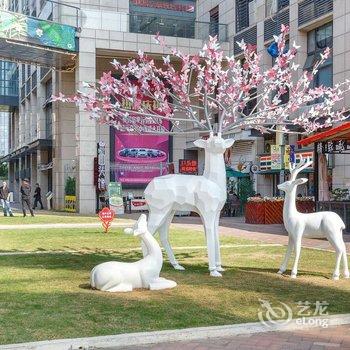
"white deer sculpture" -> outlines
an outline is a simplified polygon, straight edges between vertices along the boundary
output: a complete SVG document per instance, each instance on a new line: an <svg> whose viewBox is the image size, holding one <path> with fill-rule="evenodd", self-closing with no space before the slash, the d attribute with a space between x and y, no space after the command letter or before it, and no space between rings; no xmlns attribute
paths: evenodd
<svg viewBox="0 0 350 350"><path fill-rule="evenodd" d="M283 210L283 219L285 228L288 232L289 238L288 245L285 257L278 272L280 275L286 271L289 259L294 247L295 253L295 259L291 274L291 278L296 278L299 258L300 256L302 236L313 238L327 238L336 251L336 264L333 276L333 280L338 280L340 263L341 258L343 259L344 277L349 279L349 274L346 247L343 240L342 232L345 227L343 220L336 213L327 211L323 212L309 213L307 214L298 212L296 208L296 192L297 186L305 183L309 180L305 178L296 178L299 173L313 163L308 159L304 160L300 156L300 162L297 166L296 164L290 165L290 171L291 175L290 180L278 185L279 189L285 192L285 198Z"/></svg>
<svg viewBox="0 0 350 350"><path fill-rule="evenodd" d="M175 211L179 210L186 211L193 211L199 214L204 224L208 254L210 275L216 277L222 276L220 272L224 271L221 266L220 247L218 229L220 213L225 203L227 197L226 188L226 175L224 159L223 155L226 149L232 146L235 140L231 139L223 139L220 132L216 137L211 133L208 139L199 139L194 142L194 145L205 150L205 167L203 176L174 174L167 175L155 178L151 181L145 190L145 198L149 208L148 229L153 234L159 231L161 242L165 249L169 259L174 268L178 270L185 270L177 261L169 242L168 237L169 226L173 218Z"/></svg>
<svg viewBox="0 0 350 350"><path fill-rule="evenodd" d="M149 232L147 228L146 214L142 214L132 229L126 229L125 233L134 233L134 237L139 235L149 254L137 262L129 263L111 261L100 264L93 268L91 272L90 281L92 288L110 292L127 292L131 291L135 288L147 288L151 290L158 290L176 287L176 282L159 277L163 262L163 258L161 249L158 243L153 236Z"/></svg>

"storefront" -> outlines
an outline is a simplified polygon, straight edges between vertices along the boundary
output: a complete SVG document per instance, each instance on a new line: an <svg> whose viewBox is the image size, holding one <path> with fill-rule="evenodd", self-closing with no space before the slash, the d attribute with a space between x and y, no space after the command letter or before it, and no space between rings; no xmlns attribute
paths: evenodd
<svg viewBox="0 0 350 350"><path fill-rule="evenodd" d="M349 160L350 148L350 121L343 124L325 131L321 132L297 142L301 146L306 146L313 145L314 149L314 164L315 194L316 208L318 211L329 210L336 212L342 217L349 231L350 225L350 202L349 198L350 176L347 165Z"/></svg>

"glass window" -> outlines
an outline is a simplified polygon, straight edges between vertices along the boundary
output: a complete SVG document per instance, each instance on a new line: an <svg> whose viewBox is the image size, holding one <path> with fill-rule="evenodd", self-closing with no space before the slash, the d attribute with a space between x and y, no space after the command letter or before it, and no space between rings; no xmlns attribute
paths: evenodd
<svg viewBox="0 0 350 350"><path fill-rule="evenodd" d="M218 36L219 34L219 6L217 6L211 10L210 11L210 25L209 34L212 36Z"/></svg>
<svg viewBox="0 0 350 350"><path fill-rule="evenodd" d="M333 47L333 34L332 21L320 27L308 32L308 56L304 65L304 69L308 70L312 70L315 64L321 59L320 55L326 47ZM313 87L317 87L322 85L331 87L333 84L333 60L331 55L319 69L319 70L314 79L312 85Z"/></svg>

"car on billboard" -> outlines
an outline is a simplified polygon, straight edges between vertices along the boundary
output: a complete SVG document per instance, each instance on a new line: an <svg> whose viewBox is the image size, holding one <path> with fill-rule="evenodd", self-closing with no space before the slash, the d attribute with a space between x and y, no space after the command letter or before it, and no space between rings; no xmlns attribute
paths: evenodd
<svg viewBox="0 0 350 350"><path fill-rule="evenodd" d="M166 153L160 150L153 149L139 148L125 148L120 151L119 152L119 156L123 157L142 158L156 158L163 157L167 154Z"/></svg>

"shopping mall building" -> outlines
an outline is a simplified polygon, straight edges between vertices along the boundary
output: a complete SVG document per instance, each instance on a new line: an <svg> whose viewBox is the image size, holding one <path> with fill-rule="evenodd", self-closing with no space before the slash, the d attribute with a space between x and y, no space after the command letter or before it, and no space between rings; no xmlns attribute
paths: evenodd
<svg viewBox="0 0 350 350"><path fill-rule="evenodd" d="M248 43L255 45L265 67L270 67L274 62L267 50L282 24L291 26L289 42L296 41L301 47L297 59L301 69L311 69L325 46L332 46L332 57L321 67L314 85L329 85L349 78L350 62L346 57L350 47L350 2L342 0L223 0L198 0L107 0L73 1L9 0L1 12L1 19L12 17L13 28L6 28L0 21L0 43L1 59L18 63L19 94L17 106L12 106L9 115L9 150L3 160L8 162L10 184L17 200L20 178L28 177L33 185L38 182L44 193L52 191L54 209L74 208L81 213L94 213L106 194L97 190L100 176L107 182L121 182L124 195L140 196L151 178L169 172L204 171L204 153L193 145L193 140L204 135L144 137L122 134L107 126L96 124L87 113L71 104L51 102L50 95L59 93L74 94L77 89L84 90L83 82L95 83L104 72L113 69L110 63L114 58L124 61L134 57L140 49L162 63L163 50L152 38L158 32L165 37L167 44L190 54L197 52L209 35L217 35L225 53L240 58L242 53L236 42L243 39ZM228 176L234 181L246 178L253 180L255 191L267 196L277 195L276 185L284 175L282 154L290 149L282 145L296 145L297 136L277 135L261 135L253 130L245 130L229 136L237 140L225 156ZM347 186L349 174L344 155L327 155L327 165L332 173L333 188ZM313 169L306 169L310 184L302 190L305 194L312 193ZM313 148L300 149L296 146L294 152L312 156ZM97 167L98 151L106 170ZM254 108L254 99L248 109Z"/></svg>

